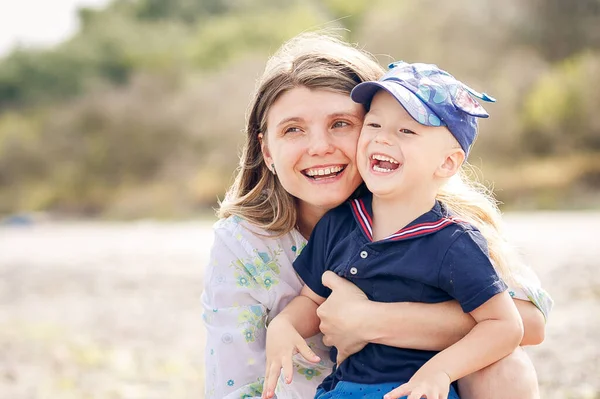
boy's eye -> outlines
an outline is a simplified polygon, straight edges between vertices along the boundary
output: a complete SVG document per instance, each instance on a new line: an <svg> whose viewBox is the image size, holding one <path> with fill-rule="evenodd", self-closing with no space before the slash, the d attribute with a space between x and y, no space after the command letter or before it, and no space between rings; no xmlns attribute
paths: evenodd
<svg viewBox="0 0 600 399"><path fill-rule="evenodd" d="M415 132L408 129L407 129L404 128L399 130L400 133L409 134L415 134Z"/></svg>
<svg viewBox="0 0 600 399"><path fill-rule="evenodd" d="M369 122L368 124L367 122L367 126L374 128L381 128L381 125L377 123L373 122Z"/></svg>

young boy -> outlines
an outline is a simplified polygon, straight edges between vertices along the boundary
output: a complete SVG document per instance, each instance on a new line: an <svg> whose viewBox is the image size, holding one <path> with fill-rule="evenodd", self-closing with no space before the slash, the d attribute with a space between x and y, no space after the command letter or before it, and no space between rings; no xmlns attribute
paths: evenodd
<svg viewBox="0 0 600 399"><path fill-rule="evenodd" d="M317 224L306 247L294 263L294 267L305 283L301 293L270 323L267 333L267 366L264 397L271 398L282 368L287 383L291 382L291 357L296 351L312 362L320 361L303 340L318 332L319 320L315 310L331 292L321 282L321 275L328 269L352 281L372 300L383 302L440 302L454 299L478 322L471 332L457 343L440 352L396 348L378 344L369 344L340 363L318 389L316 398L322 399L352 396L393 399L410 394L409 399L459 398L451 385L453 381L491 364L512 352L521 340L523 332L519 314L489 258L485 239L475 227L455 219L436 198L439 189L460 169L476 136L477 118L489 116L472 96L488 101L494 100L469 88L435 65L398 63L391 64L392 69L378 81L361 83L351 92L352 99L368 108L357 149L357 166L371 194L351 201L327 213Z"/></svg>

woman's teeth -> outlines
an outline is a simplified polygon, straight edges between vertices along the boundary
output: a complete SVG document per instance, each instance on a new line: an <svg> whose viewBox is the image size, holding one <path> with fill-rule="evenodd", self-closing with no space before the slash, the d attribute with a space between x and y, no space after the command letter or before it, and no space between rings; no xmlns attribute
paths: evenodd
<svg viewBox="0 0 600 399"><path fill-rule="evenodd" d="M305 174L310 177L322 177L326 176L329 177L329 175L336 174L340 172L345 168L341 166L333 166L335 167L319 168L309 169L305 171Z"/></svg>

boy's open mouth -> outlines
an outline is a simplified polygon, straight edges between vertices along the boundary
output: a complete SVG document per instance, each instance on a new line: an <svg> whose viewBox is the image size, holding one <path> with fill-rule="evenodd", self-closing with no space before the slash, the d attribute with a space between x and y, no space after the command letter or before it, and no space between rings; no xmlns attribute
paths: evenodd
<svg viewBox="0 0 600 399"><path fill-rule="evenodd" d="M347 165L335 165L337 166L332 166L320 168L309 168L302 171L304 175L314 180L321 180L330 178L334 178L344 171Z"/></svg>
<svg viewBox="0 0 600 399"><path fill-rule="evenodd" d="M371 163L371 167L375 172L389 173L399 168L400 164L398 161L386 155L380 154L373 154L370 158Z"/></svg>

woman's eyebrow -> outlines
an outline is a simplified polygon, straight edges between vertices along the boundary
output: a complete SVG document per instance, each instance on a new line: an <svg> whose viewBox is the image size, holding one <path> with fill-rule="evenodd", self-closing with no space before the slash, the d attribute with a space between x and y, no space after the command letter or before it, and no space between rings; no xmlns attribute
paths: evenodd
<svg viewBox="0 0 600 399"><path fill-rule="evenodd" d="M304 119L300 117L287 117L278 122L276 126L280 126L286 124L290 122L302 122Z"/></svg>
<svg viewBox="0 0 600 399"><path fill-rule="evenodd" d="M352 112L336 112L329 115L330 118L343 118L362 119L354 113Z"/></svg>

